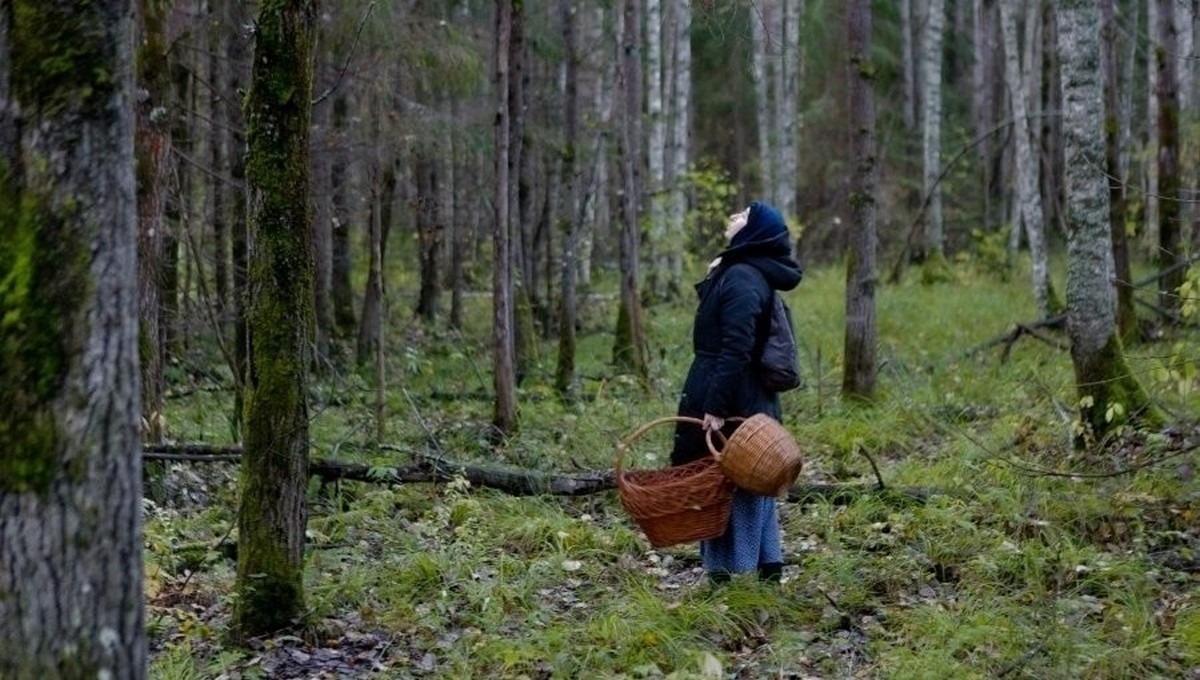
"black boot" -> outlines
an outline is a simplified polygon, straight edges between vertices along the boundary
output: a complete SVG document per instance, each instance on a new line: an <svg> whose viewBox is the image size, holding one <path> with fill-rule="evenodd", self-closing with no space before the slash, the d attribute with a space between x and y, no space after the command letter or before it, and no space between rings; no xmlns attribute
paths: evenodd
<svg viewBox="0 0 1200 680"><path fill-rule="evenodd" d="M715 586L727 584L731 581L732 576L731 572L720 570L718 571L709 572L708 576L711 583Z"/></svg>
<svg viewBox="0 0 1200 680"><path fill-rule="evenodd" d="M759 579L766 582L780 583L782 578L783 563L775 562L777 563L767 563L759 565L758 570Z"/></svg>

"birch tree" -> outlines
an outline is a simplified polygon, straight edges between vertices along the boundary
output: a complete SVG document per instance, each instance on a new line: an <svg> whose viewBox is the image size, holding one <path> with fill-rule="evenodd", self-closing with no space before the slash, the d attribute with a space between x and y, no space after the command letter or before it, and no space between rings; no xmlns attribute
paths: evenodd
<svg viewBox="0 0 1200 680"><path fill-rule="evenodd" d="M671 286L679 286L678 294L682 293L683 285L684 245L687 235L685 224L687 209L687 188L683 180L688 170L690 157L690 133L692 96L691 87L692 69L690 33L692 16L691 9L691 0L670 0L674 10L670 27L673 32L673 67L671 71L672 93L673 100L668 121L669 134L668 164L671 169L668 175L669 206L667 239L679 246L668 253L668 266L671 272Z"/></svg>
<svg viewBox="0 0 1200 680"><path fill-rule="evenodd" d="M1021 0L1001 0L1000 9L1005 58L1005 74L1013 118L1016 153L1017 200L1020 211L1020 221L1014 216L1013 231L1020 231L1023 226L1028 239L1032 269L1032 283L1036 309L1043 319L1051 315L1051 299L1037 159L1032 150L1027 101L1017 40L1016 13ZM1033 36L1027 35L1025 40L1031 40Z"/></svg>
<svg viewBox="0 0 1200 680"><path fill-rule="evenodd" d="M754 4L751 20L753 43L753 64L760 165L762 169L763 196L781 210L787 219L796 215L796 192L798 96L801 69L800 26L804 0L764 0Z"/></svg>
<svg viewBox="0 0 1200 680"><path fill-rule="evenodd" d="M312 103L316 13L315 0L270 0L261 4L256 24L253 69L245 106L247 126L247 179L250 191L250 243L248 277L247 331L249 336L249 370L244 389L245 429L238 518L239 544L233 622L234 634L242 638L273 632L294 624L304 611L303 554L307 515L308 441L307 376L313 319L314 256L312 243L308 146Z"/></svg>
<svg viewBox="0 0 1200 680"><path fill-rule="evenodd" d="M1056 6L1064 120L1065 174L1067 197L1065 208L1068 232L1067 323L1082 425L1097 437L1129 419L1152 420L1156 418L1143 387L1129 370L1115 322L1112 255L1108 224L1108 195L1101 169L1104 165L1099 19L1097 3L1092 0L1060 0Z"/></svg>
<svg viewBox="0 0 1200 680"><path fill-rule="evenodd" d="M5 2L0 14L0 580L0 678L145 678L147 653L143 607L139 410L137 222L134 168L133 4L128 0Z"/></svg>
<svg viewBox="0 0 1200 680"><path fill-rule="evenodd" d="M846 291L846 320L842 393L853 398L867 399L873 396L876 378L876 352L877 332L875 302L877 232L876 221L878 172L875 143L875 107L873 90L874 68L870 60L872 20L870 0L851 0L847 13L847 47L849 55L849 110L853 163L850 201L852 212L849 228Z"/></svg>
<svg viewBox="0 0 1200 680"><path fill-rule="evenodd" d="M938 182L941 169L942 67L942 49L945 20L944 0L929 0L922 51L922 92L923 194L926 198L927 207L924 213L925 243L925 253L927 258L926 271L935 278L940 278L938 270L944 266L944 237L941 192Z"/></svg>

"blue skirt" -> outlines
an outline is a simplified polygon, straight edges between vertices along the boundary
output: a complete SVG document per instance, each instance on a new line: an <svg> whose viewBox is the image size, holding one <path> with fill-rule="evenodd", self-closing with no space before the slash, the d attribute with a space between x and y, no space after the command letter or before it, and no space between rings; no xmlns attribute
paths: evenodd
<svg viewBox="0 0 1200 680"><path fill-rule="evenodd" d="M742 573L755 570L761 565L783 562L781 542L781 534L775 497L761 496L737 489L733 498L731 514L727 530L721 537L700 542L700 551L704 567L709 573L718 572Z"/></svg>

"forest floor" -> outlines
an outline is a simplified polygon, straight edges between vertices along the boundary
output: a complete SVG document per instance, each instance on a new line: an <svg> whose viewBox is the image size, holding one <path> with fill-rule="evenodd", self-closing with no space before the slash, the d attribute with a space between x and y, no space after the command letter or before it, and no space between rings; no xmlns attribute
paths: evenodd
<svg viewBox="0 0 1200 680"><path fill-rule="evenodd" d="M1128 428L1079 449L1070 357L1054 343L1025 334L1010 344L990 342L1035 319L1025 279L997 281L963 261L952 284L887 286L879 291L880 390L870 406L839 400L843 276L839 270L815 271L789 299L801 339L808 387L784 395L785 422L806 453L800 483L842 486L847 493L780 502L787 563L781 585L743 577L716 589L706 579L691 544L653 550L610 491L577 496L516 496L456 479L439 484L312 480L306 559L307 617L294 628L238 648L226 643L234 576L237 462L171 462L158 502L146 502L146 583L153 677L166 679L325 678L1200 678L1200 483L1196 479L1200 387L1195 368L1200 342L1193 330L1168 329L1127 349L1130 364L1172 423L1152 432ZM569 475L611 470L616 444L640 424L672 412L689 356L691 301L657 306L649 317L653 383L646 389L609 369L611 302L588 308L580 348L581 397L565 404L551 392L555 344L548 342L521 388L521 430L498 447L491 443L486 308L460 334L423 329L399 309L391 313L384 448L373 446L376 410L370 369L333 371L313 381L312 457L383 466L405 465L422 452L469 464ZM232 396L210 349L197 342L172 367L167 427L173 442L233 445ZM639 439L631 465L664 466L669 431ZM921 499L892 491L922 489Z"/></svg>

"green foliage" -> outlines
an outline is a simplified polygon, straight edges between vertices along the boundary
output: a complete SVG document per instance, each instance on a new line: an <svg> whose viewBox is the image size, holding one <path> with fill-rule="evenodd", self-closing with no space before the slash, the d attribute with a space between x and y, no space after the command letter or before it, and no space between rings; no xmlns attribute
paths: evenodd
<svg viewBox="0 0 1200 680"><path fill-rule="evenodd" d="M19 102L41 115L54 116L68 108L95 113L105 105L116 84L116 43L104 31L109 23L100 14L102 8L91 2L69 7L40 0L14 0L10 27L12 88Z"/></svg>
<svg viewBox="0 0 1200 680"><path fill-rule="evenodd" d="M735 211L734 207L738 189L728 172L712 161L702 161L687 172L684 179L693 198L690 209L684 220L688 233L693 234L692 251L701 258L710 257L725 246L724 231L728 215Z"/></svg>

